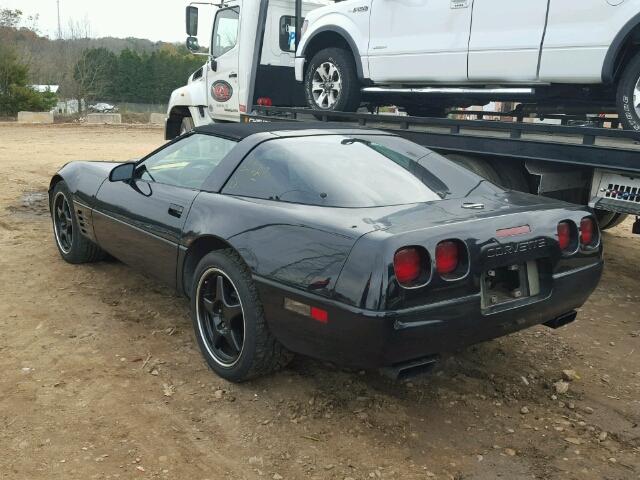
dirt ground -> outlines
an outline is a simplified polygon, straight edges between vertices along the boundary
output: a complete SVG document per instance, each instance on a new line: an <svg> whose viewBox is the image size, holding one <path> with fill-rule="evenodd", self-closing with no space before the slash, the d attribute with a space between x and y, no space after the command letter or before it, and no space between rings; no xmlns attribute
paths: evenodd
<svg viewBox="0 0 640 480"><path fill-rule="evenodd" d="M51 175L68 160L130 160L163 143L161 130L138 127L24 126L0 123L0 479L106 479L110 478L213 479L499 479L640 479L640 238L631 236L628 222L605 235L607 263L604 279L574 324L556 331L538 327L471 348L446 361L435 374L406 383L393 383L372 372L347 371L299 356L284 372L239 386L225 382L208 370L195 344L186 301L159 284L114 261L82 266L67 265L60 259L53 242L45 194ZM567 393L557 393L554 384L564 376L570 377Z"/></svg>

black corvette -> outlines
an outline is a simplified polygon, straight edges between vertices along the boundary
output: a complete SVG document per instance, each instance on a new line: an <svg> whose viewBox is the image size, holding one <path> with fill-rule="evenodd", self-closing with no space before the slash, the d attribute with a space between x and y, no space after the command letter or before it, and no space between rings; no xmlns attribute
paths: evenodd
<svg viewBox="0 0 640 480"><path fill-rule="evenodd" d="M239 381L284 366L293 351L342 364L366 368L380 367L401 376L428 366L444 353L541 323L555 328L570 322L597 285L603 268L601 236L590 210L542 197L504 190L435 153L403 138L379 131L325 124L321 127L289 123L264 123L247 125L219 124L199 128L169 143L139 161L126 163L76 162L64 166L50 181L50 202L56 243L62 257L71 264L99 260L106 253L163 281L190 298L196 338L210 367L228 380Z"/></svg>

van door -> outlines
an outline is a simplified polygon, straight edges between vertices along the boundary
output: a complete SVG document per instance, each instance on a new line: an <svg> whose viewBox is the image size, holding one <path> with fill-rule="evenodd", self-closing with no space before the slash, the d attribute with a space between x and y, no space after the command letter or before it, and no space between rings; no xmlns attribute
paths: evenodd
<svg viewBox="0 0 640 480"><path fill-rule="evenodd" d="M493 0L473 0L473 19L469 50L469 80L474 81L503 81L524 82L537 80L540 50L546 25L549 0L525 0L515 1Z"/></svg>
<svg viewBox="0 0 640 480"><path fill-rule="evenodd" d="M239 6L220 9L216 14L212 33L211 48L212 59L207 69L207 83L209 99L209 114L215 120L237 121L239 117L238 73L239 61L239 47L238 43L239 27Z"/></svg>
<svg viewBox="0 0 640 480"><path fill-rule="evenodd" d="M467 58L469 35L471 23L472 0L373 0L370 20L369 65L371 79L376 82L410 82L441 81L454 82L467 80Z"/></svg>

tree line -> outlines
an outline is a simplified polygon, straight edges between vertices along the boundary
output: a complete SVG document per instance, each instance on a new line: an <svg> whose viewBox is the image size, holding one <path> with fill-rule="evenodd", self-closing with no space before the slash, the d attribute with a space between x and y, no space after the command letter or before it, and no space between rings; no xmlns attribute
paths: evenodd
<svg viewBox="0 0 640 480"><path fill-rule="evenodd" d="M167 103L172 91L186 83L188 76L200 66L202 61L190 54L185 48L172 45L166 45L160 49L149 53L145 52L139 53L126 48L117 54L103 47L84 50L75 65L74 76L78 90L75 96L87 99L96 99L115 102L150 103L160 104Z"/></svg>
<svg viewBox="0 0 640 480"><path fill-rule="evenodd" d="M48 110L55 105L55 96L46 93L41 95L27 87L34 84L59 85L58 98L75 100L144 103L166 103L173 90L186 83L188 76L200 66L202 61L189 53L184 46L162 42L153 42L143 39L92 38L90 25L86 22L69 22L61 38L51 39L40 34L38 27L38 16L25 18L20 10L5 9L0 6L0 115L13 115L20 110Z"/></svg>

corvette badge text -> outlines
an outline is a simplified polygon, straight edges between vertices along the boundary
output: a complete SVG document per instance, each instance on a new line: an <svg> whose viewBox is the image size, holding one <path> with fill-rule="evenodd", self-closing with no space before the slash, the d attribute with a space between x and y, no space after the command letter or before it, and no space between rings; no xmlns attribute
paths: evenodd
<svg viewBox="0 0 640 480"><path fill-rule="evenodd" d="M487 251L487 258L493 258L508 255L527 252L541 248L547 247L547 241L544 239L535 239L535 240L498 246L491 248Z"/></svg>

